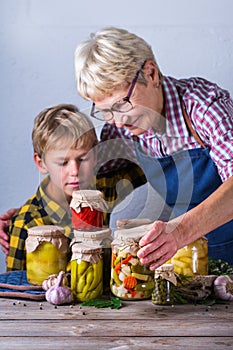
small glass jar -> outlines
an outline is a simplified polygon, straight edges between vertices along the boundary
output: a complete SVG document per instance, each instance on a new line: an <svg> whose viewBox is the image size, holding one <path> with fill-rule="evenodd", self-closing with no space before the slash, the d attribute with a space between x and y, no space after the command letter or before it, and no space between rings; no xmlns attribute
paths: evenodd
<svg viewBox="0 0 233 350"><path fill-rule="evenodd" d="M52 274L57 274L61 271L66 271L67 262L69 250L69 244L68 239L64 236L65 231L62 227L54 225L43 225L41 226L36 226L28 229L28 236L25 242L26 248L26 269L28 282L35 285L42 285L42 282Z"/></svg>
<svg viewBox="0 0 233 350"><path fill-rule="evenodd" d="M77 190L79 191L74 191L72 195L72 199L70 205L72 213L72 227L76 230L84 230L89 231L97 229L102 228L103 224L103 213L107 208L106 203L103 198L102 192L95 190Z"/></svg>
<svg viewBox="0 0 233 350"><path fill-rule="evenodd" d="M201 237L203 238L198 239L192 243L178 250L176 254L167 262L174 264L174 271L175 273L191 277L198 275L208 275L208 241L205 237Z"/></svg>
<svg viewBox="0 0 233 350"><path fill-rule="evenodd" d="M110 284L111 292L116 296L123 300L141 300L150 298L154 287L153 275L153 271L149 270L149 267L140 263L137 253L139 249L139 241L148 229L146 224L142 226L136 227L130 229L116 230L114 234L114 239L112 243L111 279Z"/></svg>
<svg viewBox="0 0 233 350"><path fill-rule="evenodd" d="M176 277L174 273L174 266L171 264L164 264L155 270L154 275L154 280L155 284L154 289L152 293L152 300L153 304L160 305L173 305L174 303L174 287L176 284Z"/></svg>
<svg viewBox="0 0 233 350"><path fill-rule="evenodd" d="M102 247L103 265L103 294L107 295L110 291L110 287L111 265L111 245L112 241L111 230L108 228L104 228L96 231L91 231L87 232L87 231L76 230L75 229L73 233L74 237L71 242L71 246L75 243L85 243L90 245L94 243L99 245Z"/></svg>
<svg viewBox="0 0 233 350"><path fill-rule="evenodd" d="M82 302L89 300L95 299L101 297L103 293L103 269L102 250L101 246L92 244L92 245L87 244L83 243L74 243L72 246L71 271L71 288L75 301Z"/></svg>

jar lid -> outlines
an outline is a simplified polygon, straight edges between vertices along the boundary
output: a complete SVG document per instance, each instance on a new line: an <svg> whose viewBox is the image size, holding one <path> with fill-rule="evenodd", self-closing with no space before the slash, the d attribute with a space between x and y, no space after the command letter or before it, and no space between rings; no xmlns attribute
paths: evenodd
<svg viewBox="0 0 233 350"><path fill-rule="evenodd" d="M28 229L28 236L39 236L48 237L46 236L60 237L60 236L65 234L65 230L63 227L55 225L42 225L40 226L35 226Z"/></svg>
<svg viewBox="0 0 233 350"><path fill-rule="evenodd" d="M44 242L48 242L52 244L57 247L61 253L67 254L69 246L68 245L68 240L65 235L65 229L62 227L54 225L42 225L40 226L35 226L28 229L28 236L25 241L25 244L27 253L33 252L38 246Z"/></svg>
<svg viewBox="0 0 233 350"><path fill-rule="evenodd" d="M139 241L152 227L152 225L150 224L148 225L141 225L136 227L125 229L121 229L115 230L114 235L114 239L120 240L124 241L129 239L132 240Z"/></svg>
<svg viewBox="0 0 233 350"><path fill-rule="evenodd" d="M80 212L82 206L83 207L90 207L91 210L95 209L101 211L106 211L108 208L106 201L104 200L102 192L101 192L97 190L76 190L78 191L73 191L72 195L72 199L70 205L70 207L76 211L76 212Z"/></svg>
<svg viewBox="0 0 233 350"><path fill-rule="evenodd" d="M94 243L86 243L88 242L83 243L79 243L77 242L72 244L72 253L92 254L94 254L98 253L102 251L102 247L98 244Z"/></svg>
<svg viewBox="0 0 233 350"><path fill-rule="evenodd" d="M164 264L162 265L155 269L157 270L154 271L163 272L173 272L174 270L174 265L172 264Z"/></svg>
<svg viewBox="0 0 233 350"><path fill-rule="evenodd" d="M92 243L86 244L88 243L74 243L72 246L72 254L71 261L74 260L83 260L92 263L99 263L97 262L101 259L102 247L99 245Z"/></svg>
<svg viewBox="0 0 233 350"><path fill-rule="evenodd" d="M111 237L111 231L108 227L107 229L96 230L94 231L90 231L74 230L73 232L74 238L72 239L72 243L81 239L86 240L92 240L96 241L104 239L108 237Z"/></svg>
<svg viewBox="0 0 233 350"><path fill-rule="evenodd" d="M103 195L101 191L97 190L77 190L72 192L72 198L73 198L80 200L94 200L103 198Z"/></svg>

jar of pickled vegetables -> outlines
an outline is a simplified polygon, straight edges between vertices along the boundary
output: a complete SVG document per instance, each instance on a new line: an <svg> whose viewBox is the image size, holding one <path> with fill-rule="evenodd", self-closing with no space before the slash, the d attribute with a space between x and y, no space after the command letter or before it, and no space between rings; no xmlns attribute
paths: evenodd
<svg viewBox="0 0 233 350"><path fill-rule="evenodd" d="M187 276L206 275L208 274L208 241L205 237L201 237L203 238L198 239L192 243L178 250L176 254L167 262L174 264L174 271L175 273Z"/></svg>
<svg viewBox="0 0 233 350"><path fill-rule="evenodd" d="M102 229L94 231L89 231L73 230L75 231L73 233L74 237L71 243L71 247L75 242L90 244L97 244L101 246L102 247L103 265L103 292L106 296L110 291L110 285L111 257L111 245L112 241L111 230L108 228L102 228Z"/></svg>
<svg viewBox="0 0 233 350"><path fill-rule="evenodd" d="M110 286L112 293L116 296L124 300L138 300L150 298L154 287L153 275L153 271L149 270L149 267L140 263L137 253L139 249L139 241L144 234L148 231L147 225L143 225L141 226L128 229L116 230L114 234L114 239L112 243L111 281Z"/></svg>
<svg viewBox="0 0 233 350"><path fill-rule="evenodd" d="M154 280L155 284L154 289L152 293L152 302L157 305L173 305L174 303L174 287L176 284L176 277L174 273L174 268L173 264L164 264L155 270L154 275Z"/></svg>
<svg viewBox="0 0 233 350"><path fill-rule="evenodd" d="M49 276L53 274L57 274L61 271L66 271L67 262L69 250L69 244L68 239L64 236L65 231L62 227L54 225L45 225L41 226L36 226L28 229L28 236L25 242L26 248L26 270L28 282L35 285L42 285L42 282Z"/></svg>
<svg viewBox="0 0 233 350"><path fill-rule="evenodd" d="M93 299L100 298L103 292L103 269L102 250L101 246L92 244L82 243L74 243L72 246L71 271L71 289L75 300L81 302Z"/></svg>
<svg viewBox="0 0 233 350"><path fill-rule="evenodd" d="M107 210L107 206L104 200L101 192L97 190L77 190L79 191L74 191L72 195L72 199L70 205L72 213L72 225L74 229L79 230L84 230L88 231L97 229L103 227L103 212Z"/></svg>

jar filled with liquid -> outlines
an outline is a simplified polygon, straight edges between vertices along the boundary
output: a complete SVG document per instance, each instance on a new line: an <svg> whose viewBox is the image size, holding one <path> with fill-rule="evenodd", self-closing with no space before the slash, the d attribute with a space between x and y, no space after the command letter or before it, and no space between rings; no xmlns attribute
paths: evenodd
<svg viewBox="0 0 233 350"><path fill-rule="evenodd" d="M178 250L176 254L167 262L174 264L174 272L181 275L192 277L198 275L208 275L208 241L205 237L201 237L203 238L198 239L192 243Z"/></svg>
<svg viewBox="0 0 233 350"><path fill-rule="evenodd" d="M57 274L61 271L66 271L67 262L69 250L69 244L68 239L64 236L65 231L63 227L52 225L44 225L42 226L36 226L28 229L28 236L25 242L26 248L26 270L28 282L35 285L42 285L42 282L52 274Z"/></svg>
<svg viewBox="0 0 233 350"><path fill-rule="evenodd" d="M101 246L92 244L82 243L76 243L72 245L71 272L71 288L75 301L82 302L102 297L103 292L103 269L102 250Z"/></svg>
<svg viewBox="0 0 233 350"><path fill-rule="evenodd" d="M114 234L114 239L112 243L111 281L110 284L111 291L114 295L124 300L139 300L151 298L152 291L154 286L153 275L153 271L151 271L147 265L141 264L140 260L137 256L137 253L140 248L138 243L147 230L147 225L140 226L129 229L116 230Z"/></svg>
<svg viewBox="0 0 233 350"><path fill-rule="evenodd" d="M79 191L74 191L72 195L72 199L70 205L72 213L72 225L73 229L78 230L83 230L88 231L95 230L99 228L102 228L103 224L103 213L107 208L106 202L104 201L103 196L101 192L96 190L77 190Z"/></svg>
<svg viewBox="0 0 233 350"><path fill-rule="evenodd" d="M110 285L111 257L111 245L112 241L111 230L108 228L103 228L98 230L92 231L88 231L74 230L73 235L74 237L71 242L71 246L75 243L85 243L91 246L93 244L97 244L101 246L102 247L103 267L103 292L106 296L110 291Z"/></svg>
<svg viewBox="0 0 233 350"><path fill-rule="evenodd" d="M153 304L160 305L173 305L174 303L174 287L176 284L176 277L174 273L174 266L171 264L164 264L155 270L154 275L154 283L155 283L153 292L152 293L152 300Z"/></svg>

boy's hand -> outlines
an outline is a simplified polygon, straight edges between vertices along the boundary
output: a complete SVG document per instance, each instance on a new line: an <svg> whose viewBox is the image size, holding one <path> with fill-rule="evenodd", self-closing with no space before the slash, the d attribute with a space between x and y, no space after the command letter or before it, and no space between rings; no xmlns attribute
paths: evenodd
<svg viewBox="0 0 233 350"><path fill-rule="evenodd" d="M9 222L10 220L16 212L18 210L15 208L11 208L13 209L10 209L5 213L2 215L0 215L0 244L2 247L2 251L7 255L8 255L9 249L9 237L8 233L9 229Z"/></svg>

